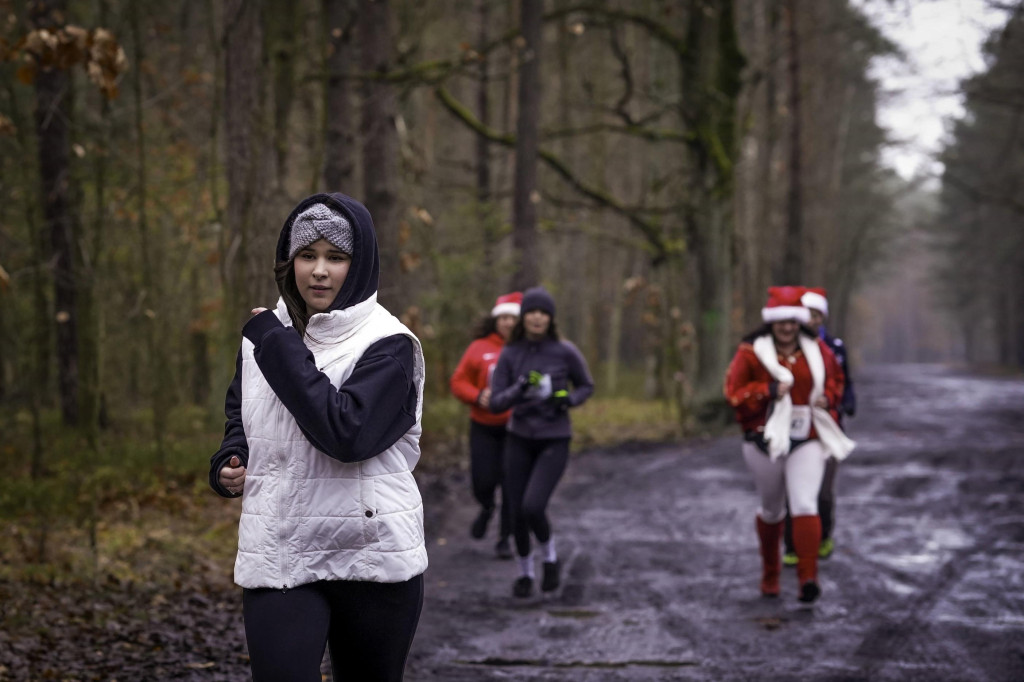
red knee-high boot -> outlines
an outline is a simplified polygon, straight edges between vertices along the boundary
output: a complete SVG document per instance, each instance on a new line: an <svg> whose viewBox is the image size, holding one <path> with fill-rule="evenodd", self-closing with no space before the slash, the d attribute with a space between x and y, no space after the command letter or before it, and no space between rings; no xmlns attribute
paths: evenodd
<svg viewBox="0 0 1024 682"><path fill-rule="evenodd" d="M777 597L780 591L779 578L781 568L780 557L780 542L783 530L783 521L772 524L767 523L757 516L756 523L760 546L763 568L761 584L760 588L763 596L770 597Z"/></svg>
<svg viewBox="0 0 1024 682"><path fill-rule="evenodd" d="M820 588L817 582L817 570L818 550L821 539L821 523L818 514L792 517L793 538L795 550L798 558L797 572L800 589L799 600L806 602L814 602L820 594Z"/></svg>

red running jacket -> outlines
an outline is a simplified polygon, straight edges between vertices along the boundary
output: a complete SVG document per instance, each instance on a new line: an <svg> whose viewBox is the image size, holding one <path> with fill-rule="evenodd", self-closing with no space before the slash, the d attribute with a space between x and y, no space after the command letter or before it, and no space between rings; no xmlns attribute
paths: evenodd
<svg viewBox="0 0 1024 682"><path fill-rule="evenodd" d="M482 390L490 386L492 374L505 342L498 333L492 333L486 337L474 340L466 350L450 380L450 387L453 395L461 401L471 406L471 419L478 423L489 426L506 425L511 411L495 414L477 404L477 400Z"/></svg>
<svg viewBox="0 0 1024 682"><path fill-rule="evenodd" d="M769 408L772 401L771 386L774 380L755 355L751 342L740 343L736 353L729 366L725 379L724 392L735 412L736 418L745 433L753 431L763 432ZM808 405L813 382L808 362L799 348L789 356L778 355L779 362L794 374L794 384L790 392L793 405ZM832 352L822 340L818 339L825 367L824 395L828 399L829 413L838 421L837 409L841 404L845 379L841 368ZM812 427L809 438L817 438L816 432Z"/></svg>

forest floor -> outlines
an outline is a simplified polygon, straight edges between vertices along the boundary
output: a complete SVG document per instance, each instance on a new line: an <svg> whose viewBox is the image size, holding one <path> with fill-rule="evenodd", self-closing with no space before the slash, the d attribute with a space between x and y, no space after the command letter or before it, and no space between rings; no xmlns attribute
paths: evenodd
<svg viewBox="0 0 1024 682"><path fill-rule="evenodd" d="M549 509L565 565L563 586L553 593L519 601L510 595L515 563L493 558L493 537L474 542L467 534L474 511L464 471L422 477L430 555L425 606L405 677L412 682L565 680L603 682L633 680L967 681L1024 680L1024 380L970 375L934 366L871 367L859 376L860 412L848 427L859 447L839 469L836 553L820 566L823 597L813 608L800 607L794 570L785 568L782 599L768 600L759 597L754 491L739 454L740 436L684 440L672 444L593 449L575 455ZM139 582L113 577L87 584L55 580L52 575L0 581L0 680L249 679L238 592L230 582L230 538L237 509L204 497L178 516L205 519L209 530L190 545L176 539L175 529L148 524L142 512L128 541L137 560L151 553L155 566L166 566L165 579Z"/></svg>

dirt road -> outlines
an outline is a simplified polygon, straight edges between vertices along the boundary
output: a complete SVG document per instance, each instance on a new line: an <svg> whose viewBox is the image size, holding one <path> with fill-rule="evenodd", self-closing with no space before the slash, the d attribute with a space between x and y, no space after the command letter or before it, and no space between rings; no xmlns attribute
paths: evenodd
<svg viewBox="0 0 1024 682"><path fill-rule="evenodd" d="M758 593L759 563L753 526L756 503L753 486L739 455L740 435L642 451L591 452L575 458L550 508L566 569L564 586L552 595L523 601L511 597L514 564L491 558L492 537L478 543L467 537L473 511L466 483L432 516L427 601L406 677L414 682L513 680L633 681L642 680L799 680L803 682L831 680L1024 681L1024 381L966 376L938 367L893 366L872 369L859 378L860 412L848 427L860 446L840 468L836 553L820 566L823 597L812 610L799 607L794 570L785 569L782 600L763 600Z"/></svg>
<svg viewBox="0 0 1024 682"><path fill-rule="evenodd" d="M565 681L594 682L669 680L804 682L843 681L1024 682L1024 381L965 376L935 367L898 367L872 369L859 377L860 412L849 427L860 446L840 468L836 554L821 566L822 600L811 610L798 607L794 570L784 570L784 599L763 600L758 593L759 563L754 530L755 494L739 453L740 435L670 446L585 453L574 458L550 509L566 569L563 587L552 595L520 601L511 597L514 563L492 558L493 537L475 543L467 535L474 509L466 479L424 480L430 550L426 604L405 679L411 682ZM222 578L203 588L203 575L168 594L148 585L102 584L90 590L77 586L0 584L0 680L250 680L238 590Z"/></svg>

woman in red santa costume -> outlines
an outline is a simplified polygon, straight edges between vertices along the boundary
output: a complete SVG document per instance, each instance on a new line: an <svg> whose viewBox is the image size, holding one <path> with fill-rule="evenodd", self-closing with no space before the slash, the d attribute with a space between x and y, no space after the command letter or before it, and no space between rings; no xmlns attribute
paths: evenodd
<svg viewBox="0 0 1024 682"><path fill-rule="evenodd" d="M491 394L491 379L501 351L519 320L522 292L513 292L498 297L489 315L478 324L474 340L466 350L450 380L450 387L454 396L471 407L469 437L473 494L481 508L469 531L474 539L483 538L495 507L495 491L501 487L501 500L499 537L495 550L499 558L510 560L513 556L509 538L512 532L511 510L503 481L503 456L507 424L511 411L495 414L489 410Z"/></svg>
<svg viewBox="0 0 1024 682"><path fill-rule="evenodd" d="M800 602L813 603L821 593L817 578L817 561L822 530L816 502L828 456L844 459L855 446L836 424L836 408L840 405L843 391L843 375L830 349L805 326L811 315L801 302L803 287L770 287L767 304L762 310L763 327L743 338L726 374L725 393L744 432L743 456L752 475L761 501L756 521L763 567L760 592L766 597L778 597L781 564L780 547L788 497L792 517Z"/></svg>

